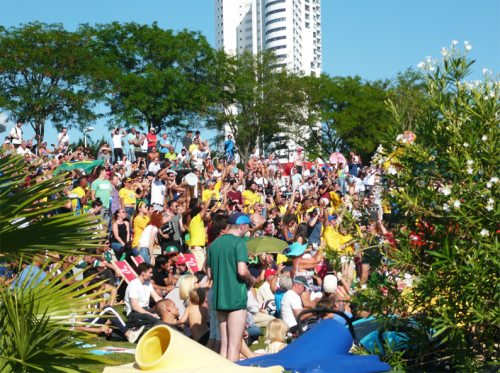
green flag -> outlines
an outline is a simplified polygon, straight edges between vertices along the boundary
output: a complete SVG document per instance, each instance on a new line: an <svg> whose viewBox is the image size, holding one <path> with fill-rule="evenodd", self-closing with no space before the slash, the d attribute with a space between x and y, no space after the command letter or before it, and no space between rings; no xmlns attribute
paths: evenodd
<svg viewBox="0 0 500 373"><path fill-rule="evenodd" d="M56 175L61 172L66 171L70 171L76 169L81 169L85 170L86 174L90 174L95 167L100 166L104 164L104 160L98 160L94 161L68 161L63 163L55 170L53 174Z"/></svg>

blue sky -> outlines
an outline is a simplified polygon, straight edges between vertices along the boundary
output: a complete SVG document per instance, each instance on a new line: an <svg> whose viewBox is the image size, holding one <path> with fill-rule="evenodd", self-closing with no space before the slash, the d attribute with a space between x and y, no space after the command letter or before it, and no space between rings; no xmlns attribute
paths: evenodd
<svg viewBox="0 0 500 373"><path fill-rule="evenodd" d="M469 55L477 61L471 79L482 79L482 69L487 68L495 74L500 73L500 0L393 0L389 1L353 0L322 0L322 22L323 68L330 75L347 76L358 75L365 79L372 80L390 78L409 67L414 67L428 55L438 59L442 46L449 47L452 40L459 40L458 46L463 48L463 41L467 40L473 47ZM178 30L185 29L201 31L214 46L214 0L164 0L158 1L140 0L59 0L55 1L39 0L0 0L0 24L7 27L34 21L50 23L63 23L67 30L73 30L81 23L135 22L149 24L155 21L163 28ZM98 124L92 136L98 138L109 133L102 124ZM46 128L46 140L56 136L54 129ZM84 135L73 129L70 133L72 140ZM25 134L30 137L35 133L27 127Z"/></svg>

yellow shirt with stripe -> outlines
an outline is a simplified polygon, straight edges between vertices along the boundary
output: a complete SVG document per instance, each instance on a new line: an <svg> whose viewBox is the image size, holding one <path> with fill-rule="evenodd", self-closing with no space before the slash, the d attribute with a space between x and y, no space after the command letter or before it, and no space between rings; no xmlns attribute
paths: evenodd
<svg viewBox="0 0 500 373"><path fill-rule="evenodd" d="M221 180L217 180L219 181L215 184L214 191L216 192L212 194L212 191L208 189L204 190L202 194L202 201L205 202L210 200L213 198L220 200L220 189L222 185L222 184Z"/></svg>

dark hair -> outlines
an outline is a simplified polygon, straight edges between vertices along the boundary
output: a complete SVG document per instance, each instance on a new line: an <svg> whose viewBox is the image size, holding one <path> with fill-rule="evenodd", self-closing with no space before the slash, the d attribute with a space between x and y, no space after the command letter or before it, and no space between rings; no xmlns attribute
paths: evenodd
<svg viewBox="0 0 500 373"><path fill-rule="evenodd" d="M199 207L195 207L191 210L190 214L190 217L193 218L199 214L202 210L202 208L198 206ZM208 202L209 201L205 202L208 203Z"/></svg>
<svg viewBox="0 0 500 373"><path fill-rule="evenodd" d="M103 206L103 204L100 198L98 197L94 200L96 201L93 201L91 205L92 207Z"/></svg>
<svg viewBox="0 0 500 373"><path fill-rule="evenodd" d="M162 265L166 264L168 261L168 257L165 255L158 255L155 260L155 267L158 269L160 269Z"/></svg>
<svg viewBox="0 0 500 373"><path fill-rule="evenodd" d="M211 224L212 235L216 238L220 235L221 231L226 228L229 224L228 219L229 219L229 215L225 214L216 214L212 219L212 226Z"/></svg>
<svg viewBox="0 0 500 373"><path fill-rule="evenodd" d="M99 278L95 278L91 280L88 285L87 288L86 294L89 295L87 294L91 293L95 291L98 291L99 287L96 287L92 289L88 289L91 287L95 285L104 281L104 280ZM102 286L104 283L101 284L101 285Z"/></svg>
<svg viewBox="0 0 500 373"><path fill-rule="evenodd" d="M83 278L85 279L89 277L91 277L95 275L99 272L97 268L93 267L88 269L84 271L83 272Z"/></svg>
<svg viewBox="0 0 500 373"><path fill-rule="evenodd" d="M154 268L153 265L150 264L145 262L143 262L139 264L137 268L137 275L140 276L143 272L147 272L150 269Z"/></svg>
<svg viewBox="0 0 500 373"><path fill-rule="evenodd" d="M333 300L327 298L325 299L321 299L318 303L316 307L317 308L328 308L333 309L335 305ZM325 317L328 313L329 312L318 312L317 315L321 318Z"/></svg>
<svg viewBox="0 0 500 373"><path fill-rule="evenodd" d="M192 200L191 198L189 205L189 209L192 210L198 203L199 199L197 198L193 198Z"/></svg>
<svg viewBox="0 0 500 373"><path fill-rule="evenodd" d="M294 240L296 242L298 237L302 237L304 241L303 243L307 243L307 234L308 228L306 223L300 223L297 228L295 233Z"/></svg>
<svg viewBox="0 0 500 373"><path fill-rule="evenodd" d="M203 271L198 271L194 273L194 277L195 275L198 281L199 282L200 282L206 277L206 273Z"/></svg>
<svg viewBox="0 0 500 373"><path fill-rule="evenodd" d="M167 206L170 208L173 203L178 203L177 200L171 200L167 202Z"/></svg>

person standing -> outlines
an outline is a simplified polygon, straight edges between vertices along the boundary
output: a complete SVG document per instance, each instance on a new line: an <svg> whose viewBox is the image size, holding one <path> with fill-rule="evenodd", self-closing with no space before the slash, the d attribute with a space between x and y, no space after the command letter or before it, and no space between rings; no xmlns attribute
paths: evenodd
<svg viewBox="0 0 500 373"><path fill-rule="evenodd" d="M104 167L99 167L97 171L98 178L93 181L91 185L91 198L93 202L98 198L103 202L102 211L102 216L103 224L107 227L111 217L110 210L110 200L112 188L111 182L106 178L106 171Z"/></svg>
<svg viewBox="0 0 500 373"><path fill-rule="evenodd" d="M296 154L293 159L294 166L297 168L297 172L302 175L303 160L302 153L301 155L302 150L300 149L298 149Z"/></svg>
<svg viewBox="0 0 500 373"><path fill-rule="evenodd" d="M129 146L130 157L130 161L132 162L136 161L135 149L134 140L136 137L136 131L135 127L132 127L129 134L127 135L127 139Z"/></svg>
<svg viewBox="0 0 500 373"><path fill-rule="evenodd" d="M169 237L161 246L168 247L173 246L177 248L178 252L184 253L184 249L181 243L181 234L180 232L185 230L184 226L182 222L182 215L179 211L179 205L176 200L172 200L167 203L168 208L166 213L169 218L170 216L169 222L171 222L174 230L174 234Z"/></svg>
<svg viewBox="0 0 500 373"><path fill-rule="evenodd" d="M232 136L230 135L228 135L228 139L225 143L226 158L227 162L230 162L235 158L234 153L234 143L232 140Z"/></svg>
<svg viewBox="0 0 500 373"><path fill-rule="evenodd" d="M63 132L59 134L57 139L58 141L58 146L64 145L62 146L67 147L69 144L69 136L67 133L67 128L63 128L62 131Z"/></svg>
<svg viewBox="0 0 500 373"><path fill-rule="evenodd" d="M228 233L215 240L210 247L207 263L207 272L209 279L213 279L213 307L217 312L221 336L221 348L220 355L232 361L239 361L243 335L246 326L247 302L247 285L251 287L255 285L255 279L250 273L247 267L248 261L248 255L246 245L243 237L249 230L250 225L254 226L248 217L242 213L233 213L229 219L229 229Z"/></svg>
<svg viewBox="0 0 500 373"><path fill-rule="evenodd" d="M193 141L192 138L192 134L193 134L192 130L188 130L186 135L183 139L182 141L183 147L186 151L186 153L188 153L191 145L192 145Z"/></svg>
<svg viewBox="0 0 500 373"><path fill-rule="evenodd" d="M164 161L171 145L167 139L167 135L165 132L162 136L162 140L161 138L159 142L160 146L160 148L161 160Z"/></svg>
<svg viewBox="0 0 500 373"><path fill-rule="evenodd" d="M22 120L18 120L16 126L11 129L10 134L11 141L15 148L18 148L21 144L23 140L23 131L21 128L22 124Z"/></svg>
<svg viewBox="0 0 500 373"><path fill-rule="evenodd" d="M158 142L157 136L156 136L154 127L151 127L150 130L149 134L147 135L148 149L148 153L150 153L156 150L156 145Z"/></svg>
<svg viewBox="0 0 500 373"><path fill-rule="evenodd" d="M122 141L122 137L125 137L127 134L123 128L120 128L116 127L112 132L112 137L114 152L114 161L116 161L120 160L123 156ZM122 133L120 136L120 130L121 129Z"/></svg>

